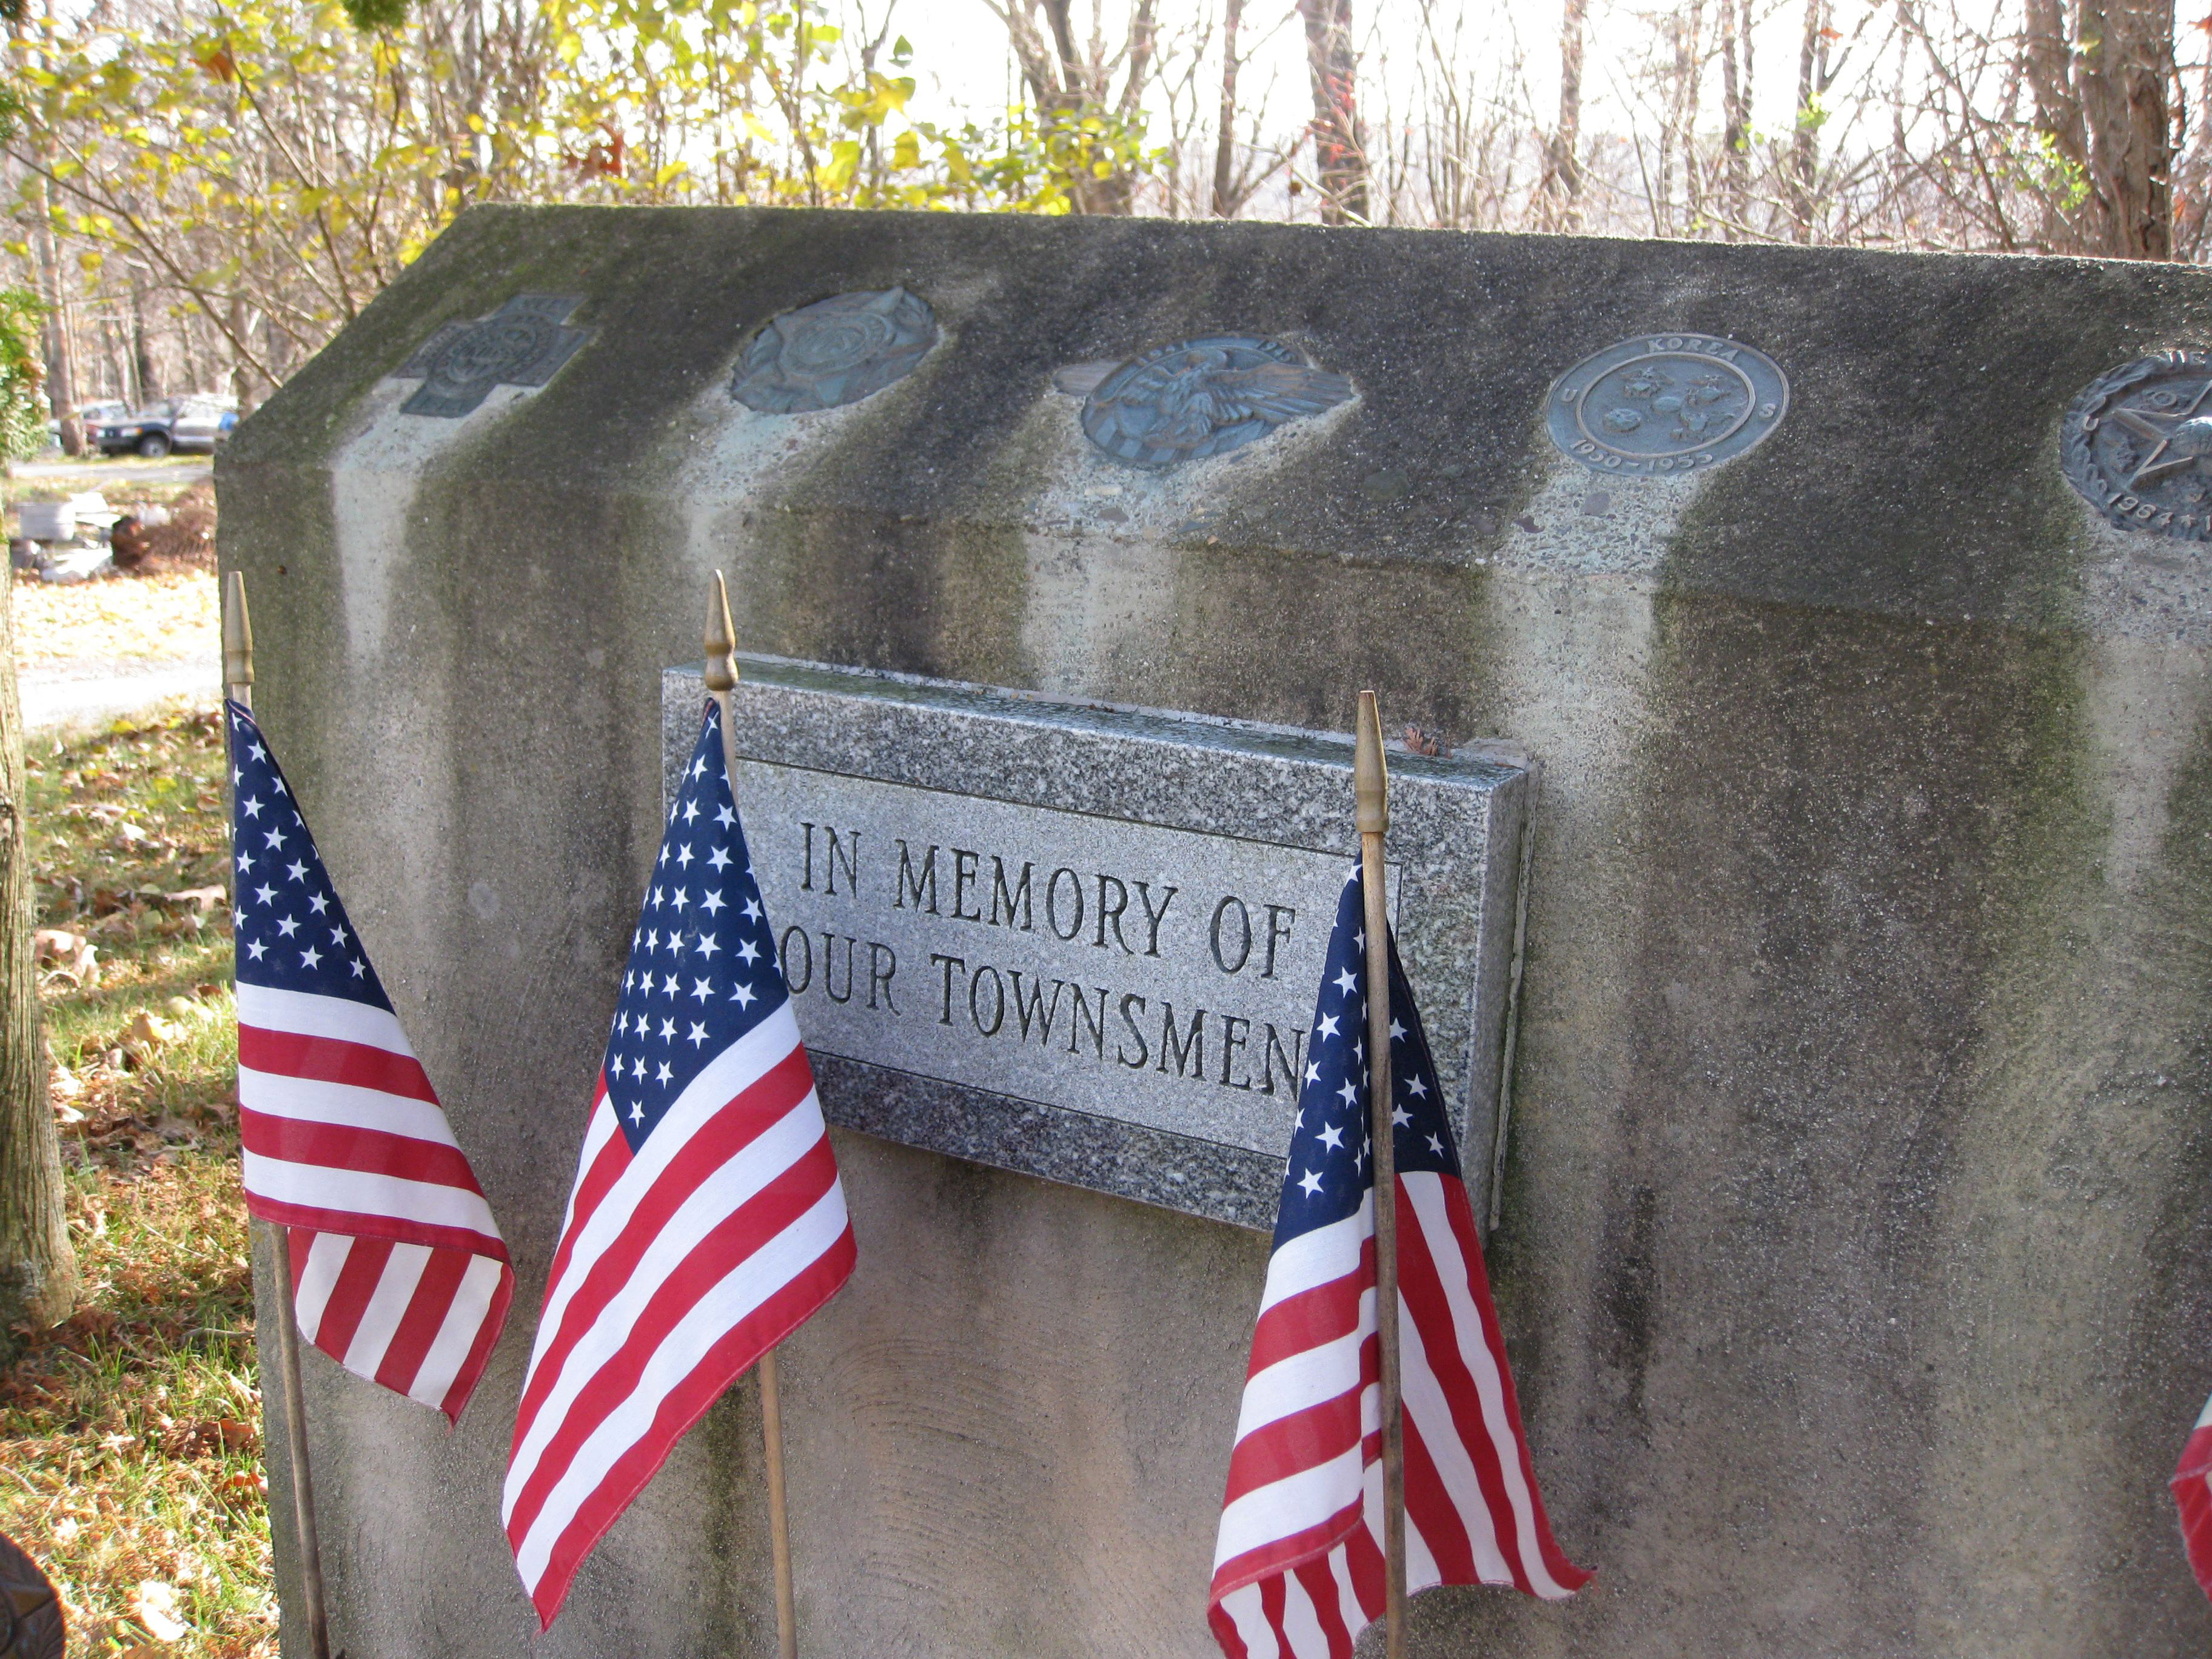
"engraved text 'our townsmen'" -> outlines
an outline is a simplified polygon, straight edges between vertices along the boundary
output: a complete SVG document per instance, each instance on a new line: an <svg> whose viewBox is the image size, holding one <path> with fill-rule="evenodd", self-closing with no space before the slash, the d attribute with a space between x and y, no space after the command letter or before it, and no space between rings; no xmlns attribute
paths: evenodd
<svg viewBox="0 0 2212 1659"><path fill-rule="evenodd" d="M1342 856L748 763L742 782L755 862L775 927L781 964L812 1044L825 1051L1259 1150L1273 1150L1299 1090L1312 995L1334 902L1349 866Z"/></svg>

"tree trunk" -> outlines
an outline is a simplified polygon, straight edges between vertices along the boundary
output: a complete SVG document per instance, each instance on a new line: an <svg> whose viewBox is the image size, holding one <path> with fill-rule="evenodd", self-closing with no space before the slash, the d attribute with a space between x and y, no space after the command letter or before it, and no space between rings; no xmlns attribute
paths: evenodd
<svg viewBox="0 0 2212 1659"><path fill-rule="evenodd" d="M2060 157L2089 175L2090 161L2081 103L2075 92L2066 22L2062 0L2026 0L2024 68L2036 107L2036 126L2048 137ZM2085 240L2057 198L2057 193L2047 189L2040 192L2041 242L2051 252L2071 251Z"/></svg>
<svg viewBox="0 0 2212 1659"><path fill-rule="evenodd" d="M2052 250L2160 260L2172 257L2173 125L2166 101L2168 83L2175 74L2172 0L2081 0L2069 22L2062 0L2027 0L2025 67L2035 101L2037 123L2063 158L2081 170L2090 197L2085 210L2071 219L2047 191L2045 198L2045 245Z"/></svg>
<svg viewBox="0 0 2212 1659"><path fill-rule="evenodd" d="M1748 0L1721 0L1724 167L1727 223L1723 227L1724 239L1734 242L1749 224L1748 20Z"/></svg>
<svg viewBox="0 0 2212 1659"><path fill-rule="evenodd" d="M142 408L158 396L159 380L147 332L142 280L134 272L131 289L131 319L135 386L132 396L133 408Z"/></svg>
<svg viewBox="0 0 2212 1659"><path fill-rule="evenodd" d="M1689 0L1687 16L1681 21L1677 50L1678 100L1678 150L1684 174L1686 222L1693 235L1702 229L1705 209L1705 177L1698 149L1698 130L1701 103L1701 85L1705 63L1703 53L1703 0Z"/></svg>
<svg viewBox="0 0 2212 1659"><path fill-rule="evenodd" d="M52 411L59 426L61 448L70 456L82 455L84 447L82 423L76 409L74 353L57 244L50 223L52 185L40 182L41 212L38 216L35 233L44 300L48 307L44 330L46 389Z"/></svg>
<svg viewBox="0 0 2212 1659"><path fill-rule="evenodd" d="M2105 252L2121 258L2165 259L2172 256L2171 177L2172 143L2166 89L2174 73L2172 0L2116 0L2102 15L2100 32L2091 34L2094 9L2087 3L2081 8L2081 94L2094 163L2094 186L2104 209Z"/></svg>
<svg viewBox="0 0 2212 1659"><path fill-rule="evenodd" d="M1815 216L1819 100L1823 88L1820 71L1825 56L1826 0L1806 0L1798 79L1796 116L1790 175L1793 240L1811 243Z"/></svg>
<svg viewBox="0 0 2212 1659"><path fill-rule="evenodd" d="M1322 194L1322 217L1325 223L1368 222L1370 217L1368 169L1356 106L1356 63L1352 46L1351 0L1297 0L1307 38L1315 117L1317 183Z"/></svg>
<svg viewBox="0 0 2212 1659"><path fill-rule="evenodd" d="M258 403L254 379L245 355L234 343L229 375L230 390L237 403L237 412L240 419L252 413ZM234 294L229 302L228 313L230 339L234 343L246 338L248 320L245 301L241 296Z"/></svg>
<svg viewBox="0 0 2212 1659"><path fill-rule="evenodd" d="M1647 185L1652 234L1662 237L1673 234L1674 173L1684 50L1681 30L1682 18L1678 9L1668 21L1668 30L1674 50L1674 79L1666 88L1666 100L1658 125L1656 191Z"/></svg>
<svg viewBox="0 0 2212 1659"><path fill-rule="evenodd" d="M1233 218L1242 204L1236 200L1233 168L1235 131L1237 114L1238 39L1243 0L1226 0L1224 24L1224 59L1212 196L1212 212L1218 218Z"/></svg>
<svg viewBox="0 0 2212 1659"><path fill-rule="evenodd" d="M194 392L206 389L207 384L203 376L203 361L197 348L200 324L198 316L187 314L180 322L178 331L185 382L181 391Z"/></svg>
<svg viewBox="0 0 2212 1659"><path fill-rule="evenodd" d="M1560 230L1578 231L1582 224L1580 201L1582 181L1578 155L1587 0L1565 0L1561 36L1561 59L1559 118L1547 152L1540 191L1553 205L1550 217Z"/></svg>
<svg viewBox="0 0 2212 1659"><path fill-rule="evenodd" d="M25 1324L41 1331L69 1317L80 1289L77 1266L67 1231L58 1139L50 1103L48 1070L31 938L35 904L23 809L25 773L22 720L14 664L10 572L0 577L0 1354L12 1347L11 1328Z"/></svg>

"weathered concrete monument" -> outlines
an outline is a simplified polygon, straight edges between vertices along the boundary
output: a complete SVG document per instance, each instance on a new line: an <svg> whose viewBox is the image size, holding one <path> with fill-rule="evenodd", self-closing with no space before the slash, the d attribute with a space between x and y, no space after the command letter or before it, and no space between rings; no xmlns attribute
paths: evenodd
<svg viewBox="0 0 2212 1659"><path fill-rule="evenodd" d="M1562 1544L1599 1577L1571 1603L1452 1589L1413 1604L1418 1655L2181 1656L2212 1636L2163 1487L2212 1370L2212 276L2171 268L1526 238L896 215L487 210L469 214L239 433L218 464L224 562L252 581L262 720L515 1256L516 1316L459 1430L307 1355L307 1403L336 1644L379 1659L767 1654L775 1648L757 1408L748 1382L717 1405L592 1556L542 1639L501 1536L498 1496L518 1388L665 796L697 726L700 595L726 569L745 653L732 720L749 841L831 1123L860 1248L853 1283L781 1351L802 1652L960 1659L1204 1656L1212 1547L1330 898L1354 850L1345 736L1363 685L1425 752L1395 754L1390 898L1488 1242L1536 1464ZM289 1651L298 1651L288 1511L274 1502Z"/></svg>

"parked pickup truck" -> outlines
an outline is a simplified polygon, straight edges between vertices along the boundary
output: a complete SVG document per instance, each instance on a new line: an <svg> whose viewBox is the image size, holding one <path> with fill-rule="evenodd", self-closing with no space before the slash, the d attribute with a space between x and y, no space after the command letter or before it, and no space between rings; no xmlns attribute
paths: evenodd
<svg viewBox="0 0 2212 1659"><path fill-rule="evenodd" d="M112 455L131 453L157 459L174 451L199 450L211 452L237 422L235 399L212 396L191 396L161 399L123 419L103 422L87 434L103 453Z"/></svg>

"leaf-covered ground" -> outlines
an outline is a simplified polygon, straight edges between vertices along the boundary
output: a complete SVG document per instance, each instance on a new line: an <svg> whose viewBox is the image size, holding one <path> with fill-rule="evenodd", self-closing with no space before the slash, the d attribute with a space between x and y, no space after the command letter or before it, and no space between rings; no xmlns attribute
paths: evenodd
<svg viewBox="0 0 2212 1659"><path fill-rule="evenodd" d="M217 582L212 572L188 571L62 586L19 581L12 589L19 667L46 667L89 660L167 662L205 655L219 647L220 611Z"/></svg>
<svg viewBox="0 0 2212 1659"><path fill-rule="evenodd" d="M238 1179L234 1048L222 739L218 717L210 713L141 724L90 738L33 741L29 786L31 850L37 868L47 1029L70 1192L70 1226L86 1282L79 1312L0 1376L0 1526L45 1565L68 1603L70 1659L139 1650L217 1659L276 1653L246 1221Z"/></svg>

